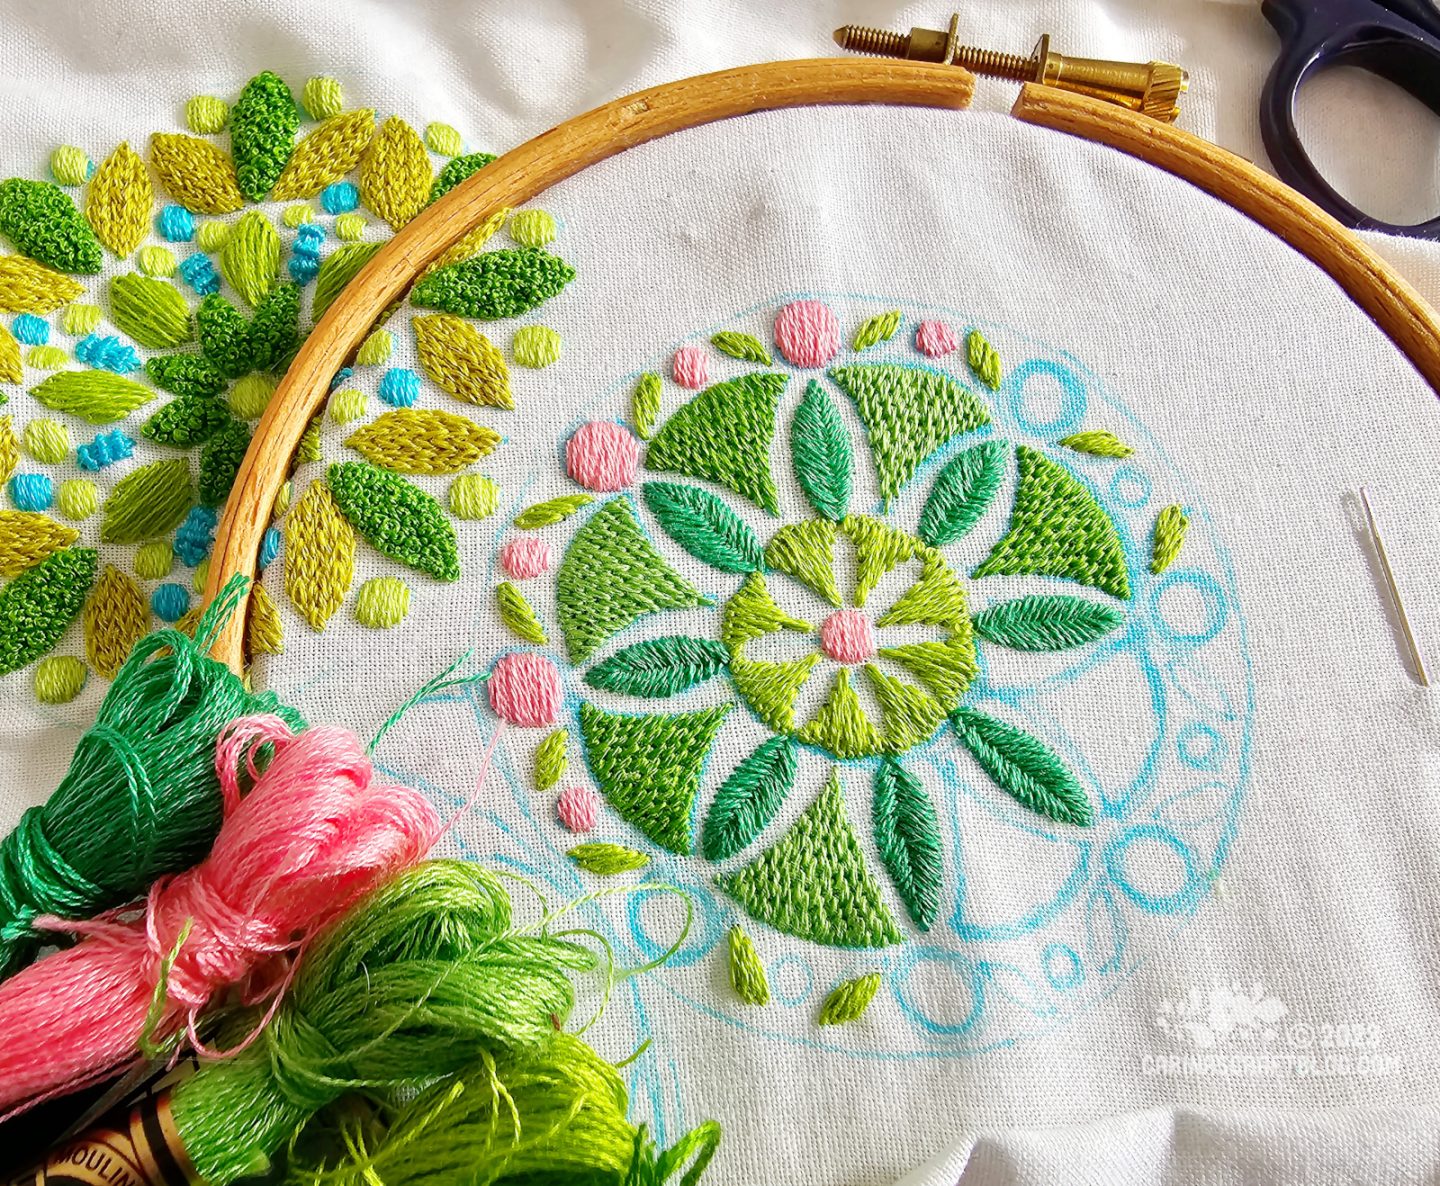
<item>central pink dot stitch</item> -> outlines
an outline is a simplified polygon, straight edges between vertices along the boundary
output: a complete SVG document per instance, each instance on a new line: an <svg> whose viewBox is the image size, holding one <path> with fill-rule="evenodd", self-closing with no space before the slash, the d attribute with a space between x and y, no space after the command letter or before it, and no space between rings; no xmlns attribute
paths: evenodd
<svg viewBox="0 0 1440 1186"><path fill-rule="evenodd" d="M837 315L821 301L802 300L788 303L777 314L774 326L775 342L782 355L796 367L822 367L838 352L840 345L840 330Z"/></svg>
<svg viewBox="0 0 1440 1186"><path fill-rule="evenodd" d="M493 710L507 723L524 727L540 727L552 725L557 718L562 696L560 676L555 664L544 656L528 652L515 652L506 655L494 665L488 683L489 698Z"/></svg>
<svg viewBox="0 0 1440 1186"><path fill-rule="evenodd" d="M634 436L620 425L609 421L592 421L578 428L566 444L566 467L571 478L588 489L599 492L611 492L623 490L634 482L638 465L639 445Z"/></svg>
<svg viewBox="0 0 1440 1186"><path fill-rule="evenodd" d="M550 543L535 536L520 536L508 540L502 547L500 554L500 564L506 575L513 580L531 579L549 571L552 561Z"/></svg>
<svg viewBox="0 0 1440 1186"><path fill-rule="evenodd" d="M863 611L856 609L842 609L831 613L822 626L820 634L822 649L827 656L841 664L855 664L865 662L875 657L877 649L873 626L869 617Z"/></svg>

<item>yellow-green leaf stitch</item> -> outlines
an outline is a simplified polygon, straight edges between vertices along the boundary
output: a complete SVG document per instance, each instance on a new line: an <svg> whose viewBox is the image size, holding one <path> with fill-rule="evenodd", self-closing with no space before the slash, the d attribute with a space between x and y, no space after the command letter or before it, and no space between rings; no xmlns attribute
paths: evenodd
<svg viewBox="0 0 1440 1186"><path fill-rule="evenodd" d="M216 96L198 95L188 100L185 106L185 122L190 131L200 134L213 135L223 131L229 120L229 104Z"/></svg>
<svg viewBox="0 0 1440 1186"><path fill-rule="evenodd" d="M90 665L107 679L113 679L136 642L149 631L149 614L143 595L132 579L113 565L107 565L96 583L86 604L83 617L86 653Z"/></svg>
<svg viewBox="0 0 1440 1186"><path fill-rule="evenodd" d="M247 211L236 224L220 253L220 266L223 276L248 305L256 308L275 286L278 278L281 248L278 232L267 216L259 211Z"/></svg>
<svg viewBox="0 0 1440 1186"><path fill-rule="evenodd" d="M358 590L354 612L355 619L362 624L373 629L386 629L398 624L408 615L410 603L410 588L404 581L395 577L376 577L364 582Z"/></svg>
<svg viewBox="0 0 1440 1186"><path fill-rule="evenodd" d="M729 971L731 985L737 996L743 1003L758 1006L768 1005L770 998L770 992L765 970L753 942L737 923L731 927L728 934Z"/></svg>
<svg viewBox="0 0 1440 1186"><path fill-rule="evenodd" d="M0 312L29 312L39 314L51 312L84 293L83 285L64 275L23 256L0 256Z"/></svg>
<svg viewBox="0 0 1440 1186"><path fill-rule="evenodd" d="M300 198L312 198L328 185L342 178L356 166L374 134L374 111L369 109L358 109L329 119L300 141L270 195L271 200L284 201Z"/></svg>
<svg viewBox="0 0 1440 1186"><path fill-rule="evenodd" d="M95 483L87 479L68 479L61 482L57 492L56 502L62 514L73 521L81 521L86 519L98 509L98 491Z"/></svg>
<svg viewBox="0 0 1440 1186"><path fill-rule="evenodd" d="M0 379L17 384L23 381L23 367L19 343L7 327L0 325Z"/></svg>
<svg viewBox="0 0 1440 1186"><path fill-rule="evenodd" d="M1154 525L1152 555L1150 571L1155 574L1163 573L1179 555L1189 528L1189 519L1180 505L1171 505L1162 509Z"/></svg>
<svg viewBox="0 0 1440 1186"><path fill-rule="evenodd" d="M497 606L502 623L514 634L522 640L538 645L546 644L548 638L542 623L517 586L507 581L496 587Z"/></svg>
<svg viewBox="0 0 1440 1186"><path fill-rule="evenodd" d="M999 389L1001 378L1001 366L999 354L979 330L971 329L966 338L967 363L974 376L989 389L994 391Z"/></svg>
<svg viewBox="0 0 1440 1186"><path fill-rule="evenodd" d="M710 340L712 345L723 353L738 360L752 362L767 366L773 365L772 356L762 343L752 335L737 331L722 331L712 335Z"/></svg>
<svg viewBox="0 0 1440 1186"><path fill-rule="evenodd" d="M383 124L367 149L360 163L359 182L361 199L367 208L398 230L418 214L428 202L432 177L431 163L422 139L409 124L398 116L391 116Z"/></svg>
<svg viewBox="0 0 1440 1186"><path fill-rule="evenodd" d="M285 592L300 615L315 631L321 631L343 602L353 580L356 546L355 533L341 514L326 483L316 478L287 516L285 523Z"/></svg>
<svg viewBox="0 0 1440 1186"><path fill-rule="evenodd" d="M105 503L101 531L101 541L108 543L140 543L166 534L179 525L194 502L195 492L188 463L184 458L153 462L129 473L112 489Z"/></svg>
<svg viewBox="0 0 1440 1186"><path fill-rule="evenodd" d="M817 1019L819 1025L828 1026L852 1022L861 1018L868 1009L879 988L881 981L880 974L872 972L844 982L831 991L822 1006Z"/></svg>
<svg viewBox="0 0 1440 1186"><path fill-rule="evenodd" d="M511 220L509 231L511 238L520 245L531 247L543 247L553 241L556 236L557 229L554 217L544 210L526 210L515 214Z"/></svg>
<svg viewBox="0 0 1440 1186"><path fill-rule="evenodd" d="M477 474L466 474L457 477L448 490L448 503L451 513L459 519L468 520L484 519L498 510L499 488L493 479Z"/></svg>
<svg viewBox="0 0 1440 1186"><path fill-rule="evenodd" d="M561 351L561 336L555 329L545 326L534 325L522 327L512 336L511 349L517 364L534 369L541 369L558 361Z"/></svg>
<svg viewBox="0 0 1440 1186"><path fill-rule="evenodd" d="M239 188L230 158L212 143L189 135L169 133L154 133L150 146L150 162L165 189L178 203L195 213L222 214L241 209L246 201Z"/></svg>
<svg viewBox="0 0 1440 1186"><path fill-rule="evenodd" d="M458 155L463 151L463 140L458 130L452 126L441 122L431 122L426 127L424 141L429 149L438 154L451 157Z"/></svg>
<svg viewBox="0 0 1440 1186"><path fill-rule="evenodd" d="M0 576L10 578L39 563L53 552L75 542L79 533L74 529L60 524L41 513L10 510L0 510Z"/></svg>
<svg viewBox="0 0 1440 1186"><path fill-rule="evenodd" d="M90 182L86 202L86 216L100 241L117 256L124 257L134 252L146 236L154 199L152 184L143 160L128 144L122 142L99 167Z"/></svg>
<svg viewBox="0 0 1440 1186"><path fill-rule="evenodd" d="M0 483L7 481L12 475L19 463L19 451L10 416L0 417Z"/></svg>
<svg viewBox="0 0 1440 1186"><path fill-rule="evenodd" d="M858 328L852 341L852 348L858 351L866 349L881 342L891 340L897 331L901 320L901 311L893 310L869 317Z"/></svg>
<svg viewBox="0 0 1440 1186"><path fill-rule="evenodd" d="M65 333L77 337L82 337L91 333L98 327L102 317L101 311L97 306L88 304L70 304L64 310L61 316L61 324Z"/></svg>
<svg viewBox="0 0 1440 1186"><path fill-rule="evenodd" d="M249 616L246 633L247 648L250 654L283 654L283 627L277 606L261 582L256 582L251 585L248 609Z"/></svg>
<svg viewBox="0 0 1440 1186"><path fill-rule="evenodd" d="M192 335L192 321L188 303L183 295L168 281L147 277L137 273L127 273L113 277L110 284L111 319L118 328L142 346L152 349L165 349L187 341Z"/></svg>
<svg viewBox="0 0 1440 1186"><path fill-rule="evenodd" d="M312 307L312 317L317 323L345 286L381 248L381 243L350 243L335 250L322 261L317 275Z"/></svg>
<svg viewBox="0 0 1440 1186"><path fill-rule="evenodd" d="M484 221L439 255L422 273L422 278L450 265L472 257L481 251L491 238L500 230L512 209L508 207L501 207L488 217Z"/></svg>
<svg viewBox="0 0 1440 1186"><path fill-rule="evenodd" d="M393 348L393 335L387 329L377 328L368 335L355 356L357 364L364 366L376 366L385 363L391 355Z"/></svg>
<svg viewBox="0 0 1440 1186"><path fill-rule="evenodd" d="M1135 453L1133 448L1108 431L1102 430L1093 430L1072 434L1060 440L1057 444L1085 454L1110 458L1125 458Z"/></svg>
<svg viewBox="0 0 1440 1186"><path fill-rule="evenodd" d="M57 705L70 702L83 690L88 674L85 664L73 656L56 656L43 659L36 665L33 677L33 686L36 699L42 704Z"/></svg>
<svg viewBox="0 0 1440 1186"><path fill-rule="evenodd" d="M343 92L338 79L326 76L313 76L306 81L302 90L302 104L314 120L326 120L339 115L343 109Z"/></svg>
<svg viewBox="0 0 1440 1186"><path fill-rule="evenodd" d="M546 736L536 749L534 768L534 776L537 789L546 790L553 788L564 775L568 765L568 732L563 729L556 729Z"/></svg>
<svg viewBox="0 0 1440 1186"><path fill-rule="evenodd" d="M448 314L415 316L412 320L421 367L438 386L459 400L476 405L513 409L514 403L510 387L508 368L500 351L481 333L462 318Z"/></svg>
<svg viewBox="0 0 1440 1186"><path fill-rule="evenodd" d="M647 854L616 844L595 842L578 845L568 851L567 855L581 870L599 875L612 875L639 870L649 865L651 859Z"/></svg>
<svg viewBox="0 0 1440 1186"><path fill-rule="evenodd" d="M30 394L43 405L51 410L77 415L92 424L105 424L123 419L136 409L154 398L154 391L145 385L122 376L103 371L86 370L61 372L50 376L30 390Z"/></svg>
<svg viewBox="0 0 1440 1186"><path fill-rule="evenodd" d="M662 381L660 376L652 372L648 372L641 375L636 385L632 398L632 420L637 435L644 440L649 440L653 434L655 423L661 408Z"/></svg>
<svg viewBox="0 0 1440 1186"><path fill-rule="evenodd" d="M398 474L442 474L455 473L490 453L500 440L498 433L463 416L444 411L412 408L401 408L386 413L351 435L344 443L373 463Z"/></svg>

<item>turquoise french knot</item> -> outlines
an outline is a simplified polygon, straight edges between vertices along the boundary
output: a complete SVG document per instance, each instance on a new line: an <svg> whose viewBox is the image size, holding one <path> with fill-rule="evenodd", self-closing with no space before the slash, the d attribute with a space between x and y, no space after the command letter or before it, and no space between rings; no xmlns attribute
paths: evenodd
<svg viewBox="0 0 1440 1186"><path fill-rule="evenodd" d="M415 372L406 368L390 368L382 377L378 391L379 397L386 403L396 407L410 407L417 401L420 387L420 378Z"/></svg>
<svg viewBox="0 0 1440 1186"><path fill-rule="evenodd" d="M212 545L218 522L218 515L212 507L196 506L191 509L175 533L174 552L186 566L195 567L207 556Z"/></svg>
<svg viewBox="0 0 1440 1186"><path fill-rule="evenodd" d="M297 283L304 284L315 278L320 266L320 247L325 237L325 230L317 223L307 223L298 228L292 248L292 256L288 264L288 269L291 276Z"/></svg>
<svg viewBox="0 0 1440 1186"><path fill-rule="evenodd" d="M220 278L210 258L203 254L197 253L191 255L179 265L179 275L199 295L204 296L218 292L220 285Z"/></svg>
<svg viewBox="0 0 1440 1186"><path fill-rule="evenodd" d="M189 608L190 594L183 586L175 583L165 583L155 589L151 597L151 607L156 616L167 622L174 622L179 620Z"/></svg>
<svg viewBox="0 0 1440 1186"><path fill-rule="evenodd" d="M356 209L359 203L359 194L358 187L350 181L339 181L327 186L320 195L321 206L329 214L341 214L350 212Z"/></svg>
<svg viewBox="0 0 1440 1186"><path fill-rule="evenodd" d="M139 368L141 361L135 349L114 336L104 336L91 333L76 343L75 354L78 360L94 368L121 374L127 374Z"/></svg>
<svg viewBox="0 0 1440 1186"><path fill-rule="evenodd" d="M164 207L156 218L156 228L161 237L171 242L190 242L195 236L195 222L192 213L182 206L172 204Z"/></svg>
<svg viewBox="0 0 1440 1186"><path fill-rule="evenodd" d="M14 475L9 484L11 500L16 508L23 511L39 512L48 509L53 499L53 483L50 477L43 474L28 473Z"/></svg>
<svg viewBox="0 0 1440 1186"><path fill-rule="evenodd" d="M332 378L329 389L332 392L336 390L354 374L354 369L351 367L342 367Z"/></svg>
<svg viewBox="0 0 1440 1186"><path fill-rule="evenodd" d="M263 535L259 556L259 564L261 568L265 568L277 558L281 545L281 533L274 527L269 527Z"/></svg>
<svg viewBox="0 0 1440 1186"><path fill-rule="evenodd" d="M50 327L46 320L33 314L25 313L15 317L11 327L13 334L18 341L27 345L44 345L49 341Z"/></svg>
<svg viewBox="0 0 1440 1186"><path fill-rule="evenodd" d="M97 434L90 443L78 446L76 450L76 460L80 469L91 472L100 470L118 461L131 457L136 443L120 429Z"/></svg>

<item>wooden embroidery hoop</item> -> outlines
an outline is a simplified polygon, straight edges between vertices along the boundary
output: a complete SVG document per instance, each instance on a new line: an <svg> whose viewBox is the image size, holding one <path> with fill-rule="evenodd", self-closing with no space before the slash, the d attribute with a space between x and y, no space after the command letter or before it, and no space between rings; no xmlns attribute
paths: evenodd
<svg viewBox="0 0 1440 1186"><path fill-rule="evenodd" d="M558 182L632 146L734 115L809 105L874 103L964 109L973 95L974 75L954 66L876 59L840 58L790 61L748 66L680 80L620 98L561 124L500 157L446 194L387 242L336 298L297 354L258 425L218 526L205 591L206 604L236 572L254 578L262 537L302 435L328 395L331 377L349 361L384 310L406 293L431 261L500 208L521 206ZM1413 288L1361 241L1313 203L1249 162L1189 133L1102 101L1027 83L1011 113L1028 122L1103 143L1173 173L1235 208L1284 240L1327 272L1388 336L1440 396L1440 319ZM213 644L212 653L239 674L244 664L244 611L234 615Z"/></svg>

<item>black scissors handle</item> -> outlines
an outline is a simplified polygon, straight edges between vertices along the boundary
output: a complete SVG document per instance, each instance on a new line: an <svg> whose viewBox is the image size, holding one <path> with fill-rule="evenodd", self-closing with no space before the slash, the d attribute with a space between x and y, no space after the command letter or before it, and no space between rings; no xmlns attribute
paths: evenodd
<svg viewBox="0 0 1440 1186"><path fill-rule="evenodd" d="M1298 89L1311 75L1329 66L1351 65L1373 73L1399 86L1440 115L1440 14L1424 0L1263 0L1262 12L1279 34L1283 47L1263 87L1260 110L1262 136L1269 157L1279 176L1347 226L1440 241L1440 216L1412 226L1396 225L1371 217L1341 196L1322 176L1302 147L1295 127L1295 100Z"/></svg>

